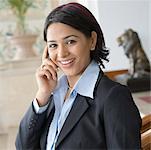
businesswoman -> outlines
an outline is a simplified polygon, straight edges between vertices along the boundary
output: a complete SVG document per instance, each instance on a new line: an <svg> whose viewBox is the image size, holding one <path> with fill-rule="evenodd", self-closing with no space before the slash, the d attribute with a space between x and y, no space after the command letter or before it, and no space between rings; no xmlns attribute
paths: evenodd
<svg viewBox="0 0 151 150"><path fill-rule="evenodd" d="M112 149L116 150L137 149L141 149L140 137L141 119L137 108L127 87L113 81L106 77L101 69L103 66L103 60L108 61L107 57L109 52L105 45L105 43L102 31L98 23L90 11L79 3L69 3L58 7L51 12L46 19L44 29L44 39L46 42L46 46L43 53L42 64L37 70L36 75L38 90L30 107L21 121L16 141L16 150L40 150L83 150ZM59 68L64 73L58 80L57 72Z"/></svg>

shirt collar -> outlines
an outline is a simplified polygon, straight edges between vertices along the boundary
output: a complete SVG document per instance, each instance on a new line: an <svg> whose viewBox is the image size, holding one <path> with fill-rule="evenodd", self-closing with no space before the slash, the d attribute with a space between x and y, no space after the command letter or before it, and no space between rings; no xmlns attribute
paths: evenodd
<svg viewBox="0 0 151 150"><path fill-rule="evenodd" d="M89 97L93 99L94 97L93 92L94 94L94 89L97 79L98 78L100 69L98 64L93 60L91 62L85 70L73 88L73 91L75 91L80 94L80 95ZM65 75L62 75L59 80L58 83L58 84L54 92L55 93L66 91L68 87L67 78Z"/></svg>
<svg viewBox="0 0 151 150"><path fill-rule="evenodd" d="M79 80L78 79L76 86L75 84L75 89L77 92L78 93L81 95L89 97L93 99L94 98L94 94L93 96L95 86L99 73L100 69L98 64L94 61L92 61L88 66L81 76Z"/></svg>

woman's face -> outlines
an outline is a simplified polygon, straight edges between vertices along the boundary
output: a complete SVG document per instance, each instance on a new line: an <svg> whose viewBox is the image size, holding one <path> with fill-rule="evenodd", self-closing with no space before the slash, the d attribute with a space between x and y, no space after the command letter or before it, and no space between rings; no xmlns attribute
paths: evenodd
<svg viewBox="0 0 151 150"><path fill-rule="evenodd" d="M84 34L68 25L61 23L54 23L50 25L47 30L47 43L49 56L54 63L68 76L77 76L81 75L90 62L90 49L94 48L95 47L94 43L95 45L94 35L92 34L93 36L89 38L87 38Z"/></svg>

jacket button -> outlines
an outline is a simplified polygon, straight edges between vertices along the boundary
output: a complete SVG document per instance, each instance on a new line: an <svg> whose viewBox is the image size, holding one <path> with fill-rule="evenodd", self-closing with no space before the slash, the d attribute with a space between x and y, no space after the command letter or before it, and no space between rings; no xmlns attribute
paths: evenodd
<svg viewBox="0 0 151 150"><path fill-rule="evenodd" d="M29 129L31 129L33 127L29 125L28 128Z"/></svg>

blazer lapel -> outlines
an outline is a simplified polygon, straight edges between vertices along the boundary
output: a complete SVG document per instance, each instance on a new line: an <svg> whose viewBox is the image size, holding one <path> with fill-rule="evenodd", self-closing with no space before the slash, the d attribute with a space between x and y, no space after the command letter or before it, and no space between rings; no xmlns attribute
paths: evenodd
<svg viewBox="0 0 151 150"><path fill-rule="evenodd" d="M69 133L78 122L82 116L86 111L88 109L89 105L85 97L78 95L77 95L76 99L68 116L63 126L57 141L56 146L57 147L61 142Z"/></svg>
<svg viewBox="0 0 151 150"><path fill-rule="evenodd" d="M56 144L56 149L59 145L67 135L71 132L73 128L79 121L83 115L91 105L93 102L94 101L90 98L88 98L78 95L77 95L76 99L67 118L63 126L57 141ZM46 149L47 136L49 129L50 124L53 117L54 111L54 104L52 99L52 102L48 110L48 116L49 116L46 124L44 133L41 141L41 145L42 149ZM95 95L96 89L103 75L103 73L101 69L100 72L99 77L96 83L94 91L94 95Z"/></svg>

